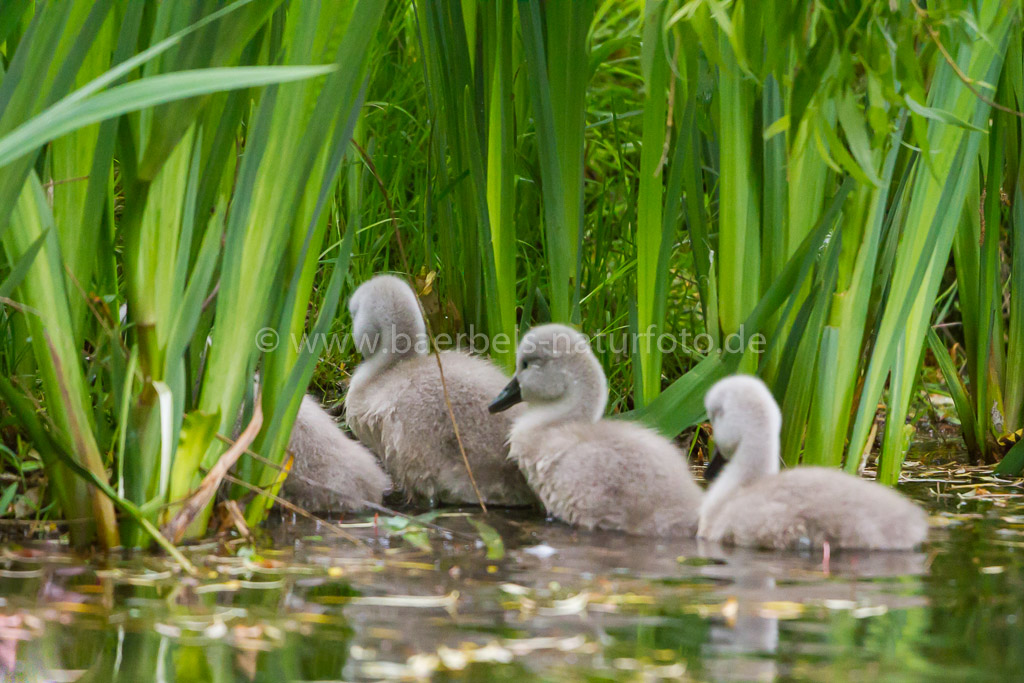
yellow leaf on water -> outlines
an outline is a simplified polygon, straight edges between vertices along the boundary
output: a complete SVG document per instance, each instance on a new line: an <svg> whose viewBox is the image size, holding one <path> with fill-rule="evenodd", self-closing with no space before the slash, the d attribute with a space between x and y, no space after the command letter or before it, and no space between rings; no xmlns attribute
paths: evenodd
<svg viewBox="0 0 1024 683"><path fill-rule="evenodd" d="M770 601L761 603L758 610L759 615L765 617L781 619L792 619L797 618L803 614L805 607L802 603L787 601Z"/></svg>
<svg viewBox="0 0 1024 683"><path fill-rule="evenodd" d="M96 605L88 603L74 602L57 602L52 605L60 611L88 614L101 615L106 614L106 610Z"/></svg>

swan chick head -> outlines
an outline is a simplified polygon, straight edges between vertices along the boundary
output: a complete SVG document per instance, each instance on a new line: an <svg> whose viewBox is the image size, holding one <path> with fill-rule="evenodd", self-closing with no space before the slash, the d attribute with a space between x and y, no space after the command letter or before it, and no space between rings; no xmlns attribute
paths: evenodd
<svg viewBox="0 0 1024 683"><path fill-rule="evenodd" d="M757 377L746 375L734 375L723 379L714 384L705 396L704 403L713 430L716 446L727 456L731 456L743 440L771 441L777 443L781 427L781 413L777 403L765 383Z"/></svg>
<svg viewBox="0 0 1024 683"><path fill-rule="evenodd" d="M374 356L401 357L415 354L422 355L426 353L426 337L425 326L414 291L404 280L392 275L378 275L360 285L349 299L348 306L352 318L353 328L352 334L355 347L365 359Z"/></svg>
<svg viewBox="0 0 1024 683"><path fill-rule="evenodd" d="M607 398L607 382L601 365L591 350L588 338L579 331L565 325L549 324L531 329L522 339L517 350L517 370L514 378L490 406L491 412L499 412L523 400L532 407L553 408L561 417L597 421L603 416Z"/></svg>

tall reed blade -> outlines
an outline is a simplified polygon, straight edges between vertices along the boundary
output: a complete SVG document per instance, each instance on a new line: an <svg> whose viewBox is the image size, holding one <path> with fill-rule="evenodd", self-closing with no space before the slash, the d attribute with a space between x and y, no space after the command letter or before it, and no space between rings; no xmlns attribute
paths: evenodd
<svg viewBox="0 0 1024 683"><path fill-rule="evenodd" d="M58 238L51 211L40 182L32 172L16 205L9 228L2 235L3 248L9 260L14 263L44 235L43 247L17 290L17 298L23 305L22 314L27 315L32 337L32 348L41 378L48 411L57 428L73 446L73 452L79 463L105 482L106 472L95 437L89 397L81 363L79 349L75 339ZM113 506L107 497L55 461L46 462L51 479L55 482L63 511L76 522L70 525L72 543L81 546L89 544L97 536L104 547L113 547L119 544Z"/></svg>
<svg viewBox="0 0 1024 683"><path fill-rule="evenodd" d="M540 0L525 0L519 7L537 140L543 196L545 247L550 283L550 302L553 319L561 321L578 320L579 284L577 265L578 244L582 233L584 100L588 69L587 34L594 10L593 0L546 4L542 13Z"/></svg>
<svg viewBox="0 0 1024 683"><path fill-rule="evenodd" d="M920 352L927 330L932 306L970 181L982 136L978 131L987 121L990 108L985 100L980 100L948 63L940 62L931 87L930 109L950 112L957 119L967 122L973 129L940 120L928 121L929 146L933 152L930 165L918 167L909 202L908 218L898 250L890 290L892 294L885 307L851 439L850 453L862 452L885 377L892 372L885 434L878 475L884 483L895 483L905 454L903 426L919 365ZM981 3L973 19L989 40L964 42L957 52L960 68L975 83L997 83L1009 28L1016 23L1019 14L996 0ZM858 463L850 457L845 465L852 470Z"/></svg>
<svg viewBox="0 0 1024 683"><path fill-rule="evenodd" d="M657 341L664 327L664 300L667 293L667 256L671 248L674 234L674 201L679 194L664 195L665 166L669 150L669 86L673 73L668 59L667 30L664 26L666 2L647 2L645 8L642 62L645 87L642 148L640 162L637 205L636 240L637 259L636 276L637 336L638 341L637 358L640 364L641 394L635 398L642 405L654 399L661 390L661 355ZM674 145L686 144L677 139Z"/></svg>

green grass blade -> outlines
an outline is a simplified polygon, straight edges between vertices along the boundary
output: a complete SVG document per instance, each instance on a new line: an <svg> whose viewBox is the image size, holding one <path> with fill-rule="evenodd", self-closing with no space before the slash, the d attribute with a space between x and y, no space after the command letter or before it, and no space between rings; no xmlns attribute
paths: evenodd
<svg viewBox="0 0 1024 683"><path fill-rule="evenodd" d="M166 102L220 91L301 80L324 75L334 70L334 65L321 66L286 66L213 68L159 75L117 86L73 105L48 110L28 121L0 139L0 168L60 136L87 125Z"/></svg>
<svg viewBox="0 0 1024 683"><path fill-rule="evenodd" d="M961 430L969 452L980 453L978 427L975 419L973 405L968 392L959 375L947 350L933 328L929 328L926 339L929 347L937 363L954 403L954 406L961 423Z"/></svg>
<svg viewBox="0 0 1024 683"><path fill-rule="evenodd" d="M716 350L671 385L649 405L628 414L631 418L638 419L668 436L674 437L684 429L696 423L704 414L703 395L718 378L736 370L746 349L732 350ZM804 281L818 255L818 250L830 231L842 205L852 186L852 181L846 180L815 228L804 240L742 325L746 340L752 341L757 333L762 333L772 316L785 304L793 305L793 293L797 286Z"/></svg>
<svg viewBox="0 0 1024 683"><path fill-rule="evenodd" d="M666 3L652 0L645 5L642 60L646 90L644 102L642 149L640 159L637 205L636 249L637 253L636 284L636 303L637 333L643 335L652 334L655 340L663 329L665 286L668 251L671 247L673 221L663 218L664 197L671 203L678 197L678 192L666 195L664 189L666 145L669 85L672 74L666 55L666 30L663 24ZM637 356L639 367L636 373L642 377L643 393L634 397L640 405L648 403L660 393L662 360L657 344L639 344ZM679 173L675 158L671 168ZM665 240L666 223L671 231ZM681 142L676 140L676 149L681 150Z"/></svg>
<svg viewBox="0 0 1024 683"><path fill-rule="evenodd" d="M37 255L47 239L48 231L44 230L24 251L13 265L10 272L0 285L0 298L5 299L9 298L14 290L20 286L34 262Z"/></svg>

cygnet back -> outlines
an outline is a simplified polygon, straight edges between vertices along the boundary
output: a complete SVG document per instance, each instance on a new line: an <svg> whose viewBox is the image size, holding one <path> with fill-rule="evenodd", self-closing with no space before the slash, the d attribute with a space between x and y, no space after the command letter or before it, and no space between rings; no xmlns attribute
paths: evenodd
<svg viewBox="0 0 1024 683"><path fill-rule="evenodd" d="M378 455L397 486L413 498L439 503L474 504L478 501L455 434L436 357L426 355L425 345L408 350L404 341L422 333L423 325L412 290L402 280L389 276L378 276L360 286L351 298L355 333L363 337L364 360L354 374L346 398L347 423L359 439ZM509 417L495 419L487 414L487 403L508 379L491 361L451 350L440 354L447 393L465 452L483 500L486 504L515 506L531 504L536 500L515 464L508 460ZM386 345L372 347L367 343L372 330L378 332ZM388 349L389 338L401 347Z"/></svg>
<svg viewBox="0 0 1024 683"><path fill-rule="evenodd" d="M380 504L384 495L390 488L390 481L371 452L361 444L347 437L331 416L324 411L313 397L307 395L302 400L290 438L289 449L293 454L292 468L283 486L283 497L306 509L313 511L359 509L366 502Z"/></svg>

